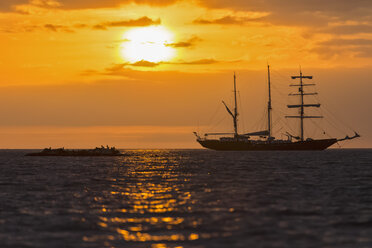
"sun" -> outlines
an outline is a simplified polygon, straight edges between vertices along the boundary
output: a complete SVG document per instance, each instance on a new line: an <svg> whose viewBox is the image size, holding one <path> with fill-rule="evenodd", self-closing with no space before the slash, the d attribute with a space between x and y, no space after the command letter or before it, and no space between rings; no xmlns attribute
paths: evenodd
<svg viewBox="0 0 372 248"><path fill-rule="evenodd" d="M171 43L173 43L173 34L167 29L163 26L152 26L148 27L136 28L130 30L125 33L123 37L125 41L122 45L121 49L121 53L124 59L132 63L140 61L147 61L155 63L163 61L169 61L175 54L175 49L170 46Z"/></svg>

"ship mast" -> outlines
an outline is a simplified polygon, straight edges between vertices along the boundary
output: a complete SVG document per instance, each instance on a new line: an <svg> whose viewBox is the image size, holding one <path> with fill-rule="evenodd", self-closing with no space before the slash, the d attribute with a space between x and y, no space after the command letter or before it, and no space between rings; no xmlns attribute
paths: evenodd
<svg viewBox="0 0 372 248"><path fill-rule="evenodd" d="M272 112L271 95L271 89L270 72L270 67L268 64L268 88L269 92L268 107L268 132L269 134L268 138L270 139L272 136L272 131L271 126L272 128L271 122Z"/></svg>
<svg viewBox="0 0 372 248"><path fill-rule="evenodd" d="M305 93L304 91L304 87L307 86L313 86L316 84L304 84L303 79L311 79L314 77L310 76L305 76L303 75L301 69L300 71L300 75L298 76L293 76L290 78L295 79L300 79L300 83L298 84L292 84L289 86L294 87L299 87L298 89L299 93L291 94L288 95L293 96L300 96L300 104L298 105L289 105L286 107L291 108L299 108L300 115L298 116L286 116L286 118L300 118L300 140L304 142L304 119L311 118L323 118L323 116L306 116L305 113L305 108L308 107L314 107L319 108L321 104L305 104L304 101L304 96L311 95L317 95L317 93L316 92L312 93Z"/></svg>
<svg viewBox="0 0 372 248"><path fill-rule="evenodd" d="M237 119L238 115L237 103L237 99L236 82L236 76L234 71L234 100L235 104L234 113L234 133L236 138L238 135Z"/></svg>
<svg viewBox="0 0 372 248"><path fill-rule="evenodd" d="M237 98L236 81L236 76L234 71L234 104L235 104L233 112L232 112L224 101L222 101L222 102L226 108L227 112L231 115L233 119L234 129L234 136L236 139L239 135L238 134L238 115L237 102Z"/></svg>

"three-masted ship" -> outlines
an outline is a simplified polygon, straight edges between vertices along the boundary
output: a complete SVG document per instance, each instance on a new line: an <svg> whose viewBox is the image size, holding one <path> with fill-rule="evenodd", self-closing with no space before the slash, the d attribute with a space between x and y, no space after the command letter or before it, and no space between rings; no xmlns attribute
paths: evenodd
<svg viewBox="0 0 372 248"><path fill-rule="evenodd" d="M313 139L309 137L305 139L304 124L305 119L323 118L323 116L307 115L305 113L305 108L320 108L320 103L305 103L304 99L307 96L318 94L315 92L305 92L304 87L316 85L311 83L305 83L304 80L314 78L311 76L304 76L301 70L299 76L292 76L292 79L300 81L289 86L294 87L298 87L298 93L288 94L291 96L296 96L300 98L300 103L295 105L286 105L290 109L299 109L299 115L294 115L286 116L286 118L292 118L299 119L300 129L299 137L286 133L287 139L277 139L273 136L272 129L272 106L271 91L270 70L270 66L268 66L268 89L269 93L268 97L267 114L267 130L242 134L238 133L238 115L239 117L237 102L236 76L234 72L234 108L232 111L226 103L222 101L228 113L232 118L233 121L234 133L206 133L203 138L200 134L194 132L197 138L197 141L204 147L209 149L225 151L275 150L324 150L336 143L341 141L354 139L361 136L355 132L354 136L351 137L347 136L341 139L334 138L322 139ZM255 137L259 137L259 139L251 139ZM208 138L212 136L218 138Z"/></svg>

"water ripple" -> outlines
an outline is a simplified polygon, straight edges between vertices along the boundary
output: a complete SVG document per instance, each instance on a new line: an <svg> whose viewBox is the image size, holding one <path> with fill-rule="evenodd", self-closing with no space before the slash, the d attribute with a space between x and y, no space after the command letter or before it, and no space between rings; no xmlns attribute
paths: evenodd
<svg viewBox="0 0 372 248"><path fill-rule="evenodd" d="M29 151L3 150L0 154L0 242L2 247L143 247L160 248L183 247L372 247L372 180L372 150L330 150L323 152L217 152L202 150L137 150L125 151L131 156L102 158L52 157L23 157Z"/></svg>

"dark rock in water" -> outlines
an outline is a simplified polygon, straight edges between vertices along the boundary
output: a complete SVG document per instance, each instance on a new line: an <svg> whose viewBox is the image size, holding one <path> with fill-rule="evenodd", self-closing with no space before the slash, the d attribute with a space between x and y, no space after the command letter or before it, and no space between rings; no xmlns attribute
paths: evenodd
<svg viewBox="0 0 372 248"><path fill-rule="evenodd" d="M95 149L73 150L67 150L63 148L54 149L50 148L46 148L40 152L36 153L30 153L25 155L28 156L125 156L127 155L122 153L114 147L105 147L101 146L100 148L96 147Z"/></svg>

